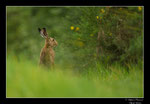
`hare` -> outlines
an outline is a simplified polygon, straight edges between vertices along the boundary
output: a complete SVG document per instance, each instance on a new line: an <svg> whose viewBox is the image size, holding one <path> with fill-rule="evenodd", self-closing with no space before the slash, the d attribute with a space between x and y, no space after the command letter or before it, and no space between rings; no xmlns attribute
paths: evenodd
<svg viewBox="0 0 150 104"><path fill-rule="evenodd" d="M39 31L41 36L45 39L45 44L41 51L40 56L40 60L39 65L41 66L42 65L47 67L48 68L54 68L54 63L55 53L53 49L54 47L58 45L57 41L53 38L49 37L47 32L46 29L47 28L40 29L39 27L38 29Z"/></svg>

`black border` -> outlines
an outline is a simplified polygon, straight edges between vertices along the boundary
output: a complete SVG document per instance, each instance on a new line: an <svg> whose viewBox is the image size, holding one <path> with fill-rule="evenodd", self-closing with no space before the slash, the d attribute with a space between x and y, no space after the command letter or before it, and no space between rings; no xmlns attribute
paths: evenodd
<svg viewBox="0 0 150 104"><path fill-rule="evenodd" d="M0 14L1 21L0 24L1 28L0 29L1 31L0 36L0 47L1 45L0 55L2 55L3 61L2 59L0 63L1 63L3 67L0 68L1 85L0 94L3 94L1 95L0 96L0 104L13 104L11 103L20 104L38 104L36 103L44 104L49 103L47 104L63 103L70 104L75 103L73 104L82 103L93 104L97 102L104 104L112 104L110 103L119 104L143 104L144 102L144 98L6 98L6 57L6 6L144 6L144 13L145 11L144 0L103 0L49 0L49 2L46 2L46 0L6 0L4 1L0 1L0 10L2 10L2 12Z"/></svg>
<svg viewBox="0 0 150 104"><path fill-rule="evenodd" d="M41 6L39 5L56 6L56 5L59 6L63 5L67 6L65 5L72 6L88 6L101 5L106 6L110 5L117 6L119 5L126 6L124 5L128 6L126 5L134 6L139 5L143 5L144 1L145 0L4 0L7 6L8 5L20 5L24 6L26 5L30 6L37 5Z"/></svg>
<svg viewBox="0 0 150 104"><path fill-rule="evenodd" d="M0 67L1 65L0 70L0 78L1 76L0 81L1 79L0 88L1 86L0 93L0 97L1 95L0 100L0 104L1 104L1 101L4 101L5 97L5 93L6 85L5 87L6 83L6 76L5 78L6 73L5 71L6 67L5 64L6 66L6 46L5 48L6 44L6 37L5 36L6 32L5 34L6 27L5 29L6 25L6 22L5 24L6 16L5 18L6 14L5 16L6 11L5 10L5 6L1 4L1 1L0 4L0 11L1 9L0 18L0 22L1 20L0 25L1 32L0 39L0 47L1 49L0 54L1 56L0 65L1 63Z"/></svg>
<svg viewBox="0 0 150 104"><path fill-rule="evenodd" d="M9 98L8 100L8 97L5 101L6 104L8 103L8 104L10 103L11 104L12 102L16 104L35 104L33 103L48 104L46 103L50 104L54 104L57 103L62 104L60 103L71 104L83 103L90 104L97 104L97 102L101 103L102 104L113 104L111 103L118 104L130 104L132 101L133 103L132 104L137 104L135 103L136 101L137 102L139 103L137 103L138 104L139 104L140 101L141 103L142 102L141 104L143 103L144 99L143 101L143 98L137 98L139 99L132 98L126 99L128 98L39 98L41 99L37 98L31 98L27 99L23 98L18 98L12 99L14 98Z"/></svg>

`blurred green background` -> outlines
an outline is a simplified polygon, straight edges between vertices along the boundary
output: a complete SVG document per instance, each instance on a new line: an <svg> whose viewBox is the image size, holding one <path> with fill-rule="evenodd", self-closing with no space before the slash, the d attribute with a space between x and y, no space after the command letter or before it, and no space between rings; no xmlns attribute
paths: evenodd
<svg viewBox="0 0 150 104"><path fill-rule="evenodd" d="M56 69L61 70L67 72L73 71L74 74L76 74L77 79L68 81L66 81L65 76L67 75L62 76L68 85L64 85L66 90L68 86L72 85L73 81L76 81L77 84L81 77L85 78L87 82L84 83L90 84L89 79L98 79L103 81L103 88L98 85L94 94L89 91L88 96L102 96L111 96L128 96L128 94L133 97L138 96L143 96L142 92L143 78L143 36L144 38L143 29L143 17L144 7L76 7L14 7L8 6L7 9L7 78L7 96L24 97L32 96L33 97L46 96L50 97L55 96L84 96L87 96L82 93L77 93L84 89L82 89L81 85L77 86L77 90L78 90L76 94L70 91L69 94L62 92L62 95L59 92L55 95L52 93L47 95L46 92L50 90L47 83L53 80L49 80L41 79L46 83L42 85L39 81L37 85L46 87L45 93L40 93L41 89L37 87L37 91L33 92L27 89L25 91L21 88L28 88L28 84L32 90L33 83L28 83L29 80L36 80L31 78L33 72L37 70L38 62L39 62L40 52L44 45L45 41L40 35L37 28L41 28L45 27L50 37L53 37L58 42L58 46L54 48L56 56L55 57L55 63ZM130 84L124 89L128 89L126 94L121 94L121 89L117 93L115 89L116 87L121 88L122 84L126 84ZM107 89L107 83L113 83L108 93L104 94L104 92L100 95L96 93L99 90L101 94L102 89ZM58 79L56 82L60 82L59 78L57 77L57 71L54 73L51 71L43 75L47 76L47 78L51 77L51 72L55 75L51 78ZM36 76L37 81L41 73L46 73L38 71ZM136 90L131 94L129 94L129 90L133 89L133 85ZM60 86L54 85L55 90L60 89ZM118 79L118 86L115 87L116 83L114 80ZM21 85L26 79L27 85ZM12 79L14 75L19 77L15 77L17 78ZM89 90L90 90L96 87L90 87ZM137 79L132 79L133 75ZM29 69L34 70L31 73ZM124 76L124 77L120 79L120 76ZM124 79L125 83L121 83ZM39 91L37 95L34 93ZM28 75L23 74L28 72ZM18 78L23 81L17 80ZM125 79L128 78L129 82ZM139 93L135 92L139 90ZM29 92L28 94L24 92ZM113 79L110 81L108 80ZM98 89L102 88L101 90Z"/></svg>

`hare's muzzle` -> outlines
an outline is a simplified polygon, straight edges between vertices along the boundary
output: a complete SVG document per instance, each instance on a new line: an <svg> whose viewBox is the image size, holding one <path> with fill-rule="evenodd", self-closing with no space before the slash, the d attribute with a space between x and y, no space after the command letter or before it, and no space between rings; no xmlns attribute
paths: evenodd
<svg viewBox="0 0 150 104"><path fill-rule="evenodd" d="M56 40L55 42L55 46L59 45L58 44Z"/></svg>

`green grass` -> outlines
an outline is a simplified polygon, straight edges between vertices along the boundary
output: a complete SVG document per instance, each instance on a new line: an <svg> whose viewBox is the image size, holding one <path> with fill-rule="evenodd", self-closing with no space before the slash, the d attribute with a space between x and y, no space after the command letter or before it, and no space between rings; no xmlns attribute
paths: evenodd
<svg viewBox="0 0 150 104"><path fill-rule="evenodd" d="M95 68L90 68L86 70L84 74L78 74L73 72L72 69L62 69L58 67L57 66L55 70L51 71L45 70L47 69L40 68L35 64L25 58L21 57L23 58L19 61L15 56L9 55L7 57L7 81L6 85L7 89L7 97L143 97L143 71L137 66L131 66L130 69L130 73L126 73L128 72L121 66L117 64L115 64L111 66L107 69L102 65L101 64L97 64Z"/></svg>

